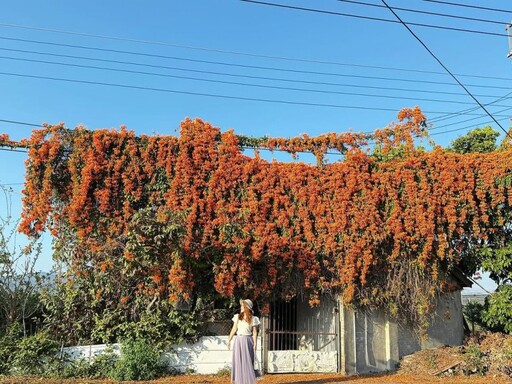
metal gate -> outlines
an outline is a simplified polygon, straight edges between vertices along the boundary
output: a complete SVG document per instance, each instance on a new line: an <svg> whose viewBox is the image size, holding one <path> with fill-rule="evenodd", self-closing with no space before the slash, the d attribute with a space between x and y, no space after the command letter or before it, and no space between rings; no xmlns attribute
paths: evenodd
<svg viewBox="0 0 512 384"><path fill-rule="evenodd" d="M265 368L268 373L301 372L338 372L339 336L339 325L338 302L328 297L322 297L320 305L311 308L307 302L297 299L287 302L274 302L271 306L265 336Z"/></svg>

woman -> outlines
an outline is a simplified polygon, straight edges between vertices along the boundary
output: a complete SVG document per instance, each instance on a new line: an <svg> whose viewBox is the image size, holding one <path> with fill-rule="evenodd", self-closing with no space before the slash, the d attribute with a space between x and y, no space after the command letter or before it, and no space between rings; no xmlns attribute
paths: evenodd
<svg viewBox="0 0 512 384"><path fill-rule="evenodd" d="M231 380L232 384L253 384L257 381L254 369L254 358L257 346L257 327L260 323L259 319L253 315L253 305L252 301L248 299L240 300L241 309L239 314L235 315L232 320L234 323L227 342L228 349L230 349L231 342L236 332L236 336L233 347Z"/></svg>

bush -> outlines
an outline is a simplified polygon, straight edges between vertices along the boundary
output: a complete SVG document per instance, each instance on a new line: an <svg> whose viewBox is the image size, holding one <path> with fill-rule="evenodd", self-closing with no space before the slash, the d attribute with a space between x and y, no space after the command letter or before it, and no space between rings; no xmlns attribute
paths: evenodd
<svg viewBox="0 0 512 384"><path fill-rule="evenodd" d="M463 361L463 370L465 374L473 374L484 375L487 371L489 367L485 360L485 356L483 352L474 344L470 344L466 349L462 355Z"/></svg>
<svg viewBox="0 0 512 384"><path fill-rule="evenodd" d="M114 348L109 347L102 353L95 356L91 360L85 359L81 359L71 360L65 367L61 375L62 378L86 378L97 379L110 378L114 377L114 372L118 356L113 349Z"/></svg>
<svg viewBox="0 0 512 384"><path fill-rule="evenodd" d="M223 377L230 377L231 375L231 367L227 365L226 366L220 369L216 372L216 376Z"/></svg>
<svg viewBox="0 0 512 384"><path fill-rule="evenodd" d="M90 365L90 374L89 378L110 378L114 376L114 371L116 367L116 363L119 358L112 347L108 347L102 354L95 356Z"/></svg>
<svg viewBox="0 0 512 384"><path fill-rule="evenodd" d="M161 351L156 348L143 339L130 339L122 343L121 352L121 357L116 361L113 373L113 378L120 380L151 380L161 375L165 372L165 368L161 360Z"/></svg>
<svg viewBox="0 0 512 384"><path fill-rule="evenodd" d="M484 304L477 302L473 302L471 301L463 306L463 312L465 316L467 321L471 324L471 332L475 333L475 325L479 327L476 329L486 328L483 321L483 317L485 312L485 308Z"/></svg>
<svg viewBox="0 0 512 384"><path fill-rule="evenodd" d="M0 335L0 375L5 375L9 374L12 366L12 361L17 349L17 345L22 336L22 332L21 327L18 323L13 323L7 330L4 335Z"/></svg>
<svg viewBox="0 0 512 384"><path fill-rule="evenodd" d="M59 344L50 338L48 332L42 331L32 336L23 338L19 342L12 360L11 372L18 375L33 376L56 376L63 367L58 356L59 348Z"/></svg>

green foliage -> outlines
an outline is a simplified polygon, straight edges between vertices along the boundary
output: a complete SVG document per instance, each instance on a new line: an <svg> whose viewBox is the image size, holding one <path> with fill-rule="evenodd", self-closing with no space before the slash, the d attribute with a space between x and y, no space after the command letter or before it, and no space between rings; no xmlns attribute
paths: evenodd
<svg viewBox="0 0 512 384"><path fill-rule="evenodd" d="M476 128L468 132L467 134L456 139L452 143L452 151L462 154L469 153L488 153L497 150L496 140L500 134L491 127L487 126L483 128Z"/></svg>
<svg viewBox="0 0 512 384"><path fill-rule="evenodd" d="M7 330L7 331L0 336L0 375L5 375L9 374L12 365L12 361L16 351L18 343L22 336L22 331L21 327L19 323L13 323Z"/></svg>
<svg viewBox="0 0 512 384"><path fill-rule="evenodd" d="M215 375L221 377L230 377L231 375L231 371L232 371L230 366L226 365L226 366L218 370Z"/></svg>
<svg viewBox="0 0 512 384"><path fill-rule="evenodd" d="M494 330L503 331L512 335L512 285L508 284L499 285L495 292L490 295L487 299L487 307L483 319L486 325L490 327Z"/></svg>
<svg viewBox="0 0 512 384"><path fill-rule="evenodd" d="M70 361L66 364L60 377L65 378L88 378L93 379L110 378L114 378L115 369L118 356L112 347L108 347L105 351L93 357L92 360L82 359L75 359Z"/></svg>
<svg viewBox="0 0 512 384"><path fill-rule="evenodd" d="M499 284L512 282L512 242L502 247L486 247L482 249L481 254L482 262L481 260L483 270L490 273L490 277Z"/></svg>
<svg viewBox="0 0 512 384"><path fill-rule="evenodd" d="M438 351L434 349L431 349L426 351L426 355L425 358L426 358L428 362L429 368L433 370L437 370L439 367L438 368L439 355Z"/></svg>
<svg viewBox="0 0 512 384"><path fill-rule="evenodd" d="M404 146L400 146L391 148L387 148L386 151L381 150L383 145L377 144L373 150L372 157L378 162L387 162L397 158L401 158L405 156L406 151Z"/></svg>
<svg viewBox="0 0 512 384"><path fill-rule="evenodd" d="M121 357L116 361L113 373L113 377L118 380L151 380L161 375L165 372L165 368L161 359L161 351L154 346L143 339L129 339L122 343L121 352Z"/></svg>
<svg viewBox="0 0 512 384"><path fill-rule="evenodd" d="M472 326L472 332L476 331L475 330L475 324L481 327L484 326L483 317L485 312L485 308L484 304L478 302L470 301L463 307L463 314L465 315L466 319Z"/></svg>
<svg viewBox="0 0 512 384"><path fill-rule="evenodd" d="M462 355L463 363L463 371L467 374L473 374L484 375L487 371L489 367L485 359L485 354L474 344L470 344L465 350Z"/></svg>
<svg viewBox="0 0 512 384"><path fill-rule="evenodd" d="M47 285L48 281L47 275L36 271L36 263L42 251L42 244L34 238L23 248L18 246L17 231L19 220L14 220L10 215L11 207L12 190L7 189L0 185L0 190L5 196L5 202L7 206L7 217L0 217L0 332L4 332L15 322L21 323L23 332L26 335L33 332L40 320L42 305L39 297L41 289Z"/></svg>
<svg viewBox="0 0 512 384"><path fill-rule="evenodd" d="M50 338L48 332L43 331L31 336L22 338L19 342L12 360L11 372L17 375L32 376L50 376L55 375L55 371L59 371L60 360L58 356L59 350L59 344Z"/></svg>
<svg viewBox="0 0 512 384"><path fill-rule="evenodd" d="M67 272L50 287L43 292L42 298L46 311L45 323L65 344L114 343L126 338L145 339L159 347L196 338L201 331L208 313L201 303L206 302L197 297L192 301L187 311L180 310L169 302L169 292L160 289L168 278L172 261L168 254L180 254L180 240L184 233L183 214L148 208L139 210L134 216L128 234L118 241L125 244L124 248L113 248L105 261L109 262L108 270L90 268L88 273L75 274L73 268L65 263L63 267ZM73 235L63 232L57 243L59 259L67 260L66 247L74 243ZM205 275L204 283L206 287L196 287L206 299L208 290L213 286L210 269ZM161 278L160 285L154 278L155 274ZM122 252L129 253L128 259Z"/></svg>

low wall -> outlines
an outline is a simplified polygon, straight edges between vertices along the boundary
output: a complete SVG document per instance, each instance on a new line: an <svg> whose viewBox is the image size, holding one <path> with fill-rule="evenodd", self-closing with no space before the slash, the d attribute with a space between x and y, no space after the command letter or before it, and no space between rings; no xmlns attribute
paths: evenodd
<svg viewBox="0 0 512 384"><path fill-rule="evenodd" d="M189 371L201 374L214 374L226 367L231 368L231 351L227 349L227 342L228 336L207 336L199 339L198 343L190 344L181 344L171 346L170 350L164 354L165 358L169 360L169 367L177 370L183 372ZM64 352L75 359L89 359L103 352L109 345L99 345L79 346L64 348ZM255 366L259 370L262 359L261 336L258 341ZM113 347L115 352L119 354L120 348L120 344L114 344L109 347Z"/></svg>

